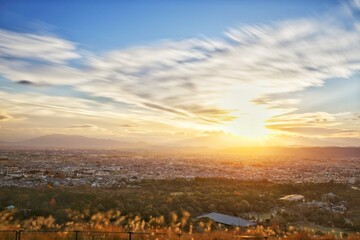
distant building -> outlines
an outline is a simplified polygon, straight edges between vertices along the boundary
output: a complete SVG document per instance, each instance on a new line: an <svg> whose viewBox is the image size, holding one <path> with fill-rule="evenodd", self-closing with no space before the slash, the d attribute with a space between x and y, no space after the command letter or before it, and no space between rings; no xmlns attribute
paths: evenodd
<svg viewBox="0 0 360 240"><path fill-rule="evenodd" d="M303 195L293 194L292 195L288 195L281 198L280 199L280 200L289 201L304 201L305 199Z"/></svg>
<svg viewBox="0 0 360 240"><path fill-rule="evenodd" d="M197 219L204 218L208 218L218 223L230 226L232 226L247 227L256 225L256 223L242 218L224 214L213 212L208 214L202 215L197 217Z"/></svg>
<svg viewBox="0 0 360 240"><path fill-rule="evenodd" d="M7 210L11 210L15 209L15 206L14 205L10 205L6 207Z"/></svg>

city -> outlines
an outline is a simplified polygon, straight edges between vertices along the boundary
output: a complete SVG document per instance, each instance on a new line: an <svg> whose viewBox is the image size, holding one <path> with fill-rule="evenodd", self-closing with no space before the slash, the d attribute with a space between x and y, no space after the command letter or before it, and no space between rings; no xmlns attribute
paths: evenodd
<svg viewBox="0 0 360 240"><path fill-rule="evenodd" d="M346 183L354 187L360 180L360 157L356 155L352 157L325 157L321 156L307 157L285 156L246 156L226 154L219 154L173 153L163 154L149 151L127 152L112 150L30 150L23 149L17 150L1 149L0 154L0 186L9 186L32 187L50 184L61 186L88 185L94 187L111 187L122 186L135 181L140 181L144 179L165 179L184 178L188 179L199 178L226 178L249 181L255 181L264 180L281 183L291 182L296 183L312 182L317 183L333 182L338 183Z"/></svg>

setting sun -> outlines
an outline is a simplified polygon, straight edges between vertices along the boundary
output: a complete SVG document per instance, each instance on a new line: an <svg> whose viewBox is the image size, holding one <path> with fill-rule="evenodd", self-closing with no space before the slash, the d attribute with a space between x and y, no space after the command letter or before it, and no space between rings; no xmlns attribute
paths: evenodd
<svg viewBox="0 0 360 240"><path fill-rule="evenodd" d="M242 138L250 140L251 142L256 141L265 141L269 133L269 130L264 127L264 122L256 118L250 118L248 119L240 119L234 122L229 126L224 128L224 130L236 136L242 137Z"/></svg>

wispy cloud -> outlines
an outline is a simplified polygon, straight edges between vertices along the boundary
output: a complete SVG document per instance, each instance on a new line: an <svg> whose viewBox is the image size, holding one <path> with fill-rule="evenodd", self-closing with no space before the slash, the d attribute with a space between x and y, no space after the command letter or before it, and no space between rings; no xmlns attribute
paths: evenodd
<svg viewBox="0 0 360 240"><path fill-rule="evenodd" d="M85 128L83 129L95 128L93 129L99 128L95 125L91 124L84 124L82 125L73 125L65 127L67 128Z"/></svg>
<svg viewBox="0 0 360 240"><path fill-rule="evenodd" d="M4 121L9 119L12 118L8 115L4 114L0 114L0 121Z"/></svg>
<svg viewBox="0 0 360 240"><path fill-rule="evenodd" d="M274 117L268 120L266 126L271 129L280 131L285 134L287 133L291 135L295 134L303 136L313 136L329 138L341 137L345 137L350 138L350 137L359 138L360 134L358 127L360 123L360 119L356 119L357 114L351 113L342 113L332 114L324 112L316 112L314 113L292 114L288 114L280 116Z"/></svg>
<svg viewBox="0 0 360 240"><path fill-rule="evenodd" d="M3 57L16 58L21 59L38 60L48 62L59 63L63 63L69 60L80 58L80 56L77 52L75 44L71 42L61 38L54 36L44 35L25 33L19 33L2 29L0 31L0 55Z"/></svg>

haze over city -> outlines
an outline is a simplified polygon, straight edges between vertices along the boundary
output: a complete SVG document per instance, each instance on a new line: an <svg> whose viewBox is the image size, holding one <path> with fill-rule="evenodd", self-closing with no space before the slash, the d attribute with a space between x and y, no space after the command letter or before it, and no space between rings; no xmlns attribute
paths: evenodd
<svg viewBox="0 0 360 240"><path fill-rule="evenodd" d="M237 146L360 146L360 83L360 23L359 19L360 3L356 1L281 1L275 3L268 1L194 1L142 1L78 2L0 1L0 140L10 142L22 141L39 136L55 134L76 135L134 143L139 142L149 143L159 146L167 144L182 146L232 147Z"/></svg>

